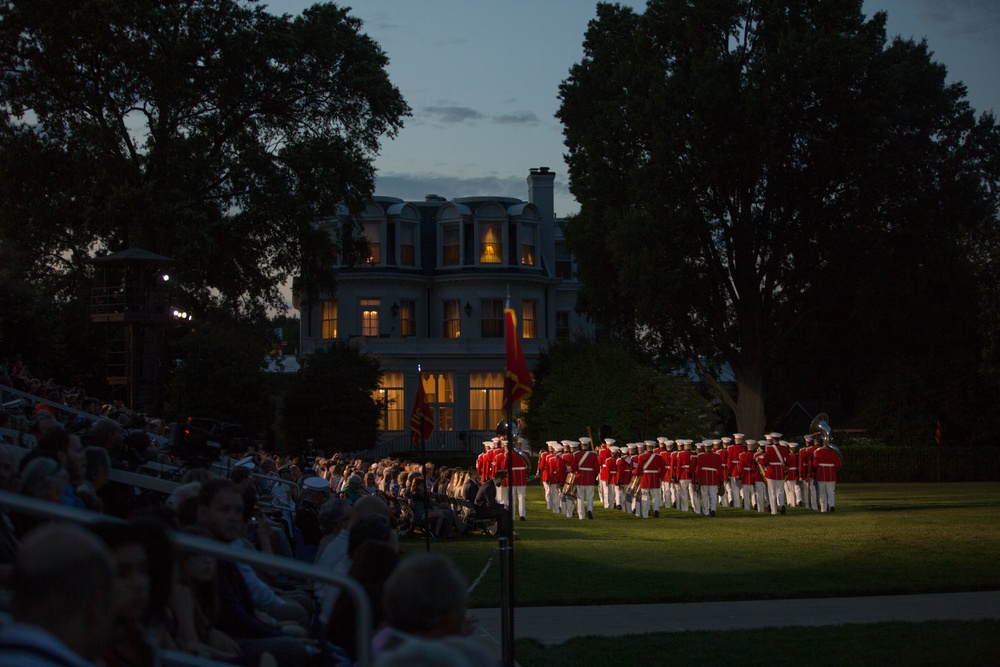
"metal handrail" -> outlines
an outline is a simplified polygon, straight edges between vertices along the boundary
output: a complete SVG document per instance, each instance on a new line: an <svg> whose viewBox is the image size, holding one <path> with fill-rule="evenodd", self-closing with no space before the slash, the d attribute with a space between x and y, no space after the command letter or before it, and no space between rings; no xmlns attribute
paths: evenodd
<svg viewBox="0 0 1000 667"><path fill-rule="evenodd" d="M175 544L180 550L203 553L227 560L244 562L264 568L278 571L308 580L318 580L338 586L352 597L355 607L355 634L357 657L356 664L366 667L370 664L370 630L372 623L372 612L370 603L364 590L358 583L348 577L290 558L233 548L217 541L174 531L171 535ZM0 505L35 516L60 519L77 523L90 524L106 521L119 522L123 520L97 513L52 503L6 491L0 491Z"/></svg>

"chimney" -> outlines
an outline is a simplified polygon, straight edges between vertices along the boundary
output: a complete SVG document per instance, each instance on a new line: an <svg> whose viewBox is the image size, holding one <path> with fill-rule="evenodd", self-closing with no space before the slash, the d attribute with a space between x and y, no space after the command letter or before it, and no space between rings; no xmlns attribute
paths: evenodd
<svg viewBox="0 0 1000 667"><path fill-rule="evenodd" d="M527 179L528 189L528 201L538 208L542 221L554 223L554 180L555 174L546 167L531 168Z"/></svg>

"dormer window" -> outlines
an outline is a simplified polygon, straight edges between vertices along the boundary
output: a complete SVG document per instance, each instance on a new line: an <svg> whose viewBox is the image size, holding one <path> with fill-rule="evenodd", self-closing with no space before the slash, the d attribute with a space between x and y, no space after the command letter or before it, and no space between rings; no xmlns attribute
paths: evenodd
<svg viewBox="0 0 1000 667"><path fill-rule="evenodd" d="M400 223L399 228L399 266L416 266L416 241L417 225L408 223Z"/></svg>
<svg viewBox="0 0 1000 667"><path fill-rule="evenodd" d="M487 264L499 264L503 262L503 231L501 222L484 222L479 224L480 240L480 263Z"/></svg>
<svg viewBox="0 0 1000 667"><path fill-rule="evenodd" d="M363 222L363 235L368 243L368 254L366 261L371 264L377 264L382 261L380 228L382 223L376 222Z"/></svg>
<svg viewBox="0 0 1000 667"><path fill-rule="evenodd" d="M460 263L460 230L458 224L450 224L442 227L442 265L447 266L458 266Z"/></svg>
<svg viewBox="0 0 1000 667"><path fill-rule="evenodd" d="M523 266L536 266L536 237L537 229L535 225L522 224L519 231L520 251L520 264Z"/></svg>

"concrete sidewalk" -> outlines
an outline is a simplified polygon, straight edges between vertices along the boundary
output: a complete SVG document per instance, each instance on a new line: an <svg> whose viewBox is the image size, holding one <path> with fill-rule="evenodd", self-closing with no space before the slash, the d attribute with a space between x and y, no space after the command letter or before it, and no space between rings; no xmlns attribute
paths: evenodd
<svg viewBox="0 0 1000 667"><path fill-rule="evenodd" d="M690 603L557 607L528 607L515 609L514 628L516 638L534 638L548 645L560 644L574 637L593 636L620 636L658 632L721 631L775 627L865 624L898 621L914 623L937 620L963 620L1000 619L1000 591L962 593L807 599ZM477 639L501 655L501 614L499 608L471 610L479 619Z"/></svg>

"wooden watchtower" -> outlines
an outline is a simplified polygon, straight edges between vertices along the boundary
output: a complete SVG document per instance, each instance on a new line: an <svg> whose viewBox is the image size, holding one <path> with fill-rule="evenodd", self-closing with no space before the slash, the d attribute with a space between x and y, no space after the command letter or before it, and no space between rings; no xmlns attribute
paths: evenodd
<svg viewBox="0 0 1000 667"><path fill-rule="evenodd" d="M91 321L106 325L106 377L117 398L124 392L123 399L131 409L147 412L160 408L163 400L165 329L172 319L172 311L169 303L165 271L173 263L171 259L140 248L134 247L91 260L99 269L98 287L93 288L91 303Z"/></svg>

